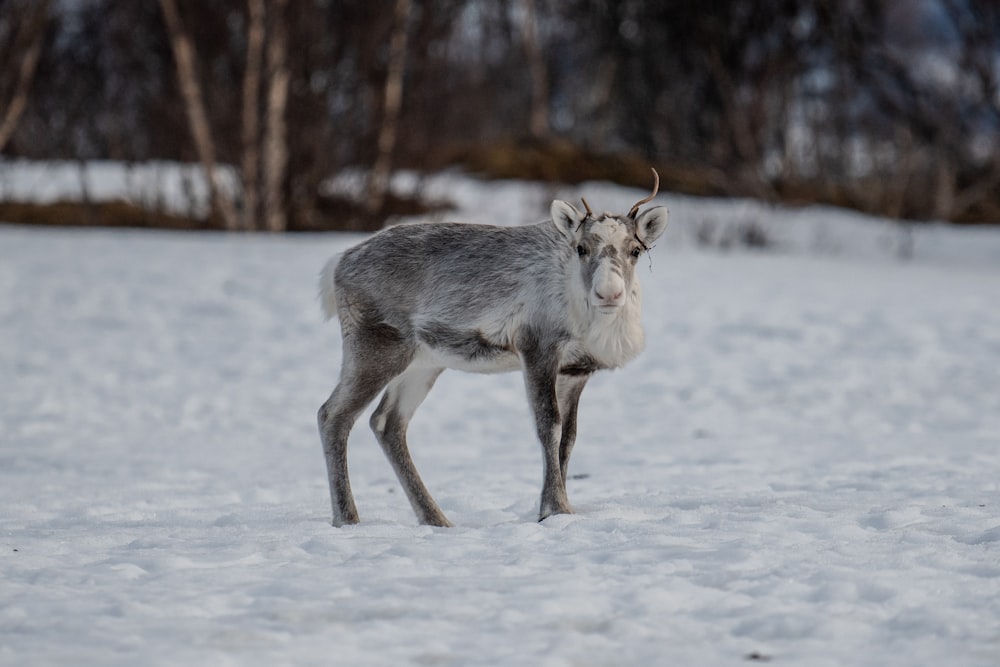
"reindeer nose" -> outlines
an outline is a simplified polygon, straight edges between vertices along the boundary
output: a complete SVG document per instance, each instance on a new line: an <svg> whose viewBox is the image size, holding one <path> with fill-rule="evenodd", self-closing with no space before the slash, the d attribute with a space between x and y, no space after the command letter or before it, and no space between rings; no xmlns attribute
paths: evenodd
<svg viewBox="0 0 1000 667"><path fill-rule="evenodd" d="M613 294L609 296L602 295L599 291L595 289L595 294L599 300L610 305L610 304L614 304L620 301L624 291L620 289Z"/></svg>

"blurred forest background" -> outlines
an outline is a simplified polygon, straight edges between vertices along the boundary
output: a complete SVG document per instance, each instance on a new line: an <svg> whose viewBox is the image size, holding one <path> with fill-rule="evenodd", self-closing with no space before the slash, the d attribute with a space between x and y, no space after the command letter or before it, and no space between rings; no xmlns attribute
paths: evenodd
<svg viewBox="0 0 1000 667"><path fill-rule="evenodd" d="M389 215L419 210L422 202L397 199L386 188L394 169L431 171L458 165L483 176L576 182L599 178L649 188L649 165L658 168L664 189L701 195L750 196L776 201L825 202L894 217L961 222L1000 222L1000 4L991 0L779 0L768 1L510 0L0 0L0 155L4 159L143 162L168 160L199 164L210 174L212 215L200 225L253 230L374 228ZM337 199L323 188L324 181L349 171L363 175L364 187L356 200ZM26 219L40 212L15 213L0 210L0 219ZM117 211L124 217L151 212Z"/></svg>

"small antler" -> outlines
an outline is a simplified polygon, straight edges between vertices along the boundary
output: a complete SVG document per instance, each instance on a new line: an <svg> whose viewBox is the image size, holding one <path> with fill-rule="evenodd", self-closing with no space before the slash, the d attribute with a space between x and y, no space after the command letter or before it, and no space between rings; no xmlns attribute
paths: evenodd
<svg viewBox="0 0 1000 667"><path fill-rule="evenodd" d="M581 197L581 200L586 210L587 216L588 217L593 217L593 213L585 198Z"/></svg>
<svg viewBox="0 0 1000 667"><path fill-rule="evenodd" d="M654 178L654 184L652 192L649 196L635 203L628 213L629 218L634 218L637 214L640 206L649 202L655 197L658 191L659 182L659 178L655 168L651 168Z"/></svg>

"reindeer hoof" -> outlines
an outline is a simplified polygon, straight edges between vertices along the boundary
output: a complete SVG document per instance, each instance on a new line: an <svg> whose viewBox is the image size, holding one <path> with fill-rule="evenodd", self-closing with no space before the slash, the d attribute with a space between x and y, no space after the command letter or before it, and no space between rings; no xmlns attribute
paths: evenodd
<svg viewBox="0 0 1000 667"><path fill-rule="evenodd" d="M345 525L353 525L361 523L356 508L354 508L333 513L332 524L335 527L341 527Z"/></svg>
<svg viewBox="0 0 1000 667"><path fill-rule="evenodd" d="M543 521L550 516L558 514L573 514L575 513L571 506L567 505L561 507L548 509L550 508L542 509L540 512L538 520L539 523Z"/></svg>
<svg viewBox="0 0 1000 667"><path fill-rule="evenodd" d="M424 525L439 527L453 527L453 525L443 513L438 512L438 513L431 515L426 515L422 517L420 523Z"/></svg>

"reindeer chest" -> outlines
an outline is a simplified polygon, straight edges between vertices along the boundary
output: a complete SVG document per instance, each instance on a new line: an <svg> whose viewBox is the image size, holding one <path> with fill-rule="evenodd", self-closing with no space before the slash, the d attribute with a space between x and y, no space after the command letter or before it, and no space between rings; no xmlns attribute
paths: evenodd
<svg viewBox="0 0 1000 667"><path fill-rule="evenodd" d="M644 348L644 334L637 310L627 307L621 313L615 316L598 315L593 319L586 320L579 328L577 333L565 348L564 357L570 365L574 365L572 359L590 359L597 369L614 369L622 366L637 356Z"/></svg>

